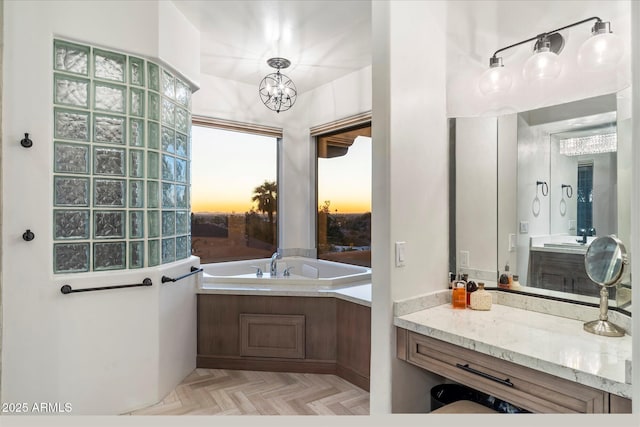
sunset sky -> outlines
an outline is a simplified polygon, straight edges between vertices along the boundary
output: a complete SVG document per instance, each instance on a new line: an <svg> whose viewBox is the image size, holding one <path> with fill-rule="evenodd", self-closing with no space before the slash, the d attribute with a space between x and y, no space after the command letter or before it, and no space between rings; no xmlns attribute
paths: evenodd
<svg viewBox="0 0 640 427"><path fill-rule="evenodd" d="M194 126L192 132L191 189L192 193L191 206L193 212L209 212L244 213L256 205L251 203L254 188L262 184L265 180L274 181L277 175L277 150L275 138ZM371 139L358 137L346 156L330 159L319 159L318 169L319 205L323 204L324 200L331 200L330 212L349 213L370 212L371 164Z"/></svg>
<svg viewBox="0 0 640 427"><path fill-rule="evenodd" d="M333 214L336 210L340 213L362 213L371 211L371 139L366 137L358 137L345 156L323 159L318 159L318 205L322 206L325 200L330 200L330 210Z"/></svg>

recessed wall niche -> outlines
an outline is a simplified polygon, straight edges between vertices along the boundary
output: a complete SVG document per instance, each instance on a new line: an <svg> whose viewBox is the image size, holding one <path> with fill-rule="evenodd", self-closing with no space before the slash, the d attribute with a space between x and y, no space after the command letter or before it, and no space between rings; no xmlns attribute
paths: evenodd
<svg viewBox="0 0 640 427"><path fill-rule="evenodd" d="M141 268L187 258L191 255L190 213L189 150L191 130L191 91L189 85L170 71L155 63L117 51L55 39L53 43L53 157L53 270L55 274Z"/></svg>

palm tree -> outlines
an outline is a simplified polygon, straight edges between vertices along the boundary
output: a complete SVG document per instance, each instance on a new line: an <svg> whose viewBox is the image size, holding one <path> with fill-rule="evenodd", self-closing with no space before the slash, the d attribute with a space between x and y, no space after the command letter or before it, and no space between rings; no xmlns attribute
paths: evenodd
<svg viewBox="0 0 640 427"><path fill-rule="evenodd" d="M275 229L274 214L277 210L277 186L275 181L269 181L265 180L263 184L254 189L254 194L252 197L252 201L258 203L257 210L267 214L270 226L271 238L271 242L275 243Z"/></svg>

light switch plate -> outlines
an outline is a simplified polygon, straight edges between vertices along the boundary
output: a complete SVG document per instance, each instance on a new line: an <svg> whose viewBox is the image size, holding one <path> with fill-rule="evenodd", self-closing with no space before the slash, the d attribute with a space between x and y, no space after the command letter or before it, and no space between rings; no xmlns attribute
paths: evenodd
<svg viewBox="0 0 640 427"><path fill-rule="evenodd" d="M519 230L520 234L527 234L529 231L529 225L528 221L520 221L519 226Z"/></svg>
<svg viewBox="0 0 640 427"><path fill-rule="evenodd" d="M402 267L405 265L406 259L406 255L405 248L406 242L402 241L400 241L395 243L395 261L396 267Z"/></svg>
<svg viewBox="0 0 640 427"><path fill-rule="evenodd" d="M462 251L461 249L460 254L460 267L465 268L465 267L469 267L469 251Z"/></svg>

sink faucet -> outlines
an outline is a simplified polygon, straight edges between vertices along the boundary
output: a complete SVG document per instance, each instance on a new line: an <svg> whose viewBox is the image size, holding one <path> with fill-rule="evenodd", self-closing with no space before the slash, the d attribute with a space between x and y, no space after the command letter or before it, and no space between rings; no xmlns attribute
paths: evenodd
<svg viewBox="0 0 640 427"><path fill-rule="evenodd" d="M271 256L270 269L270 274L273 279L277 276L277 264L276 260L282 258L281 254L277 251Z"/></svg>
<svg viewBox="0 0 640 427"><path fill-rule="evenodd" d="M576 239L577 242L582 244L586 244L587 242L587 230L585 229L580 229L580 231L582 238L580 239Z"/></svg>

